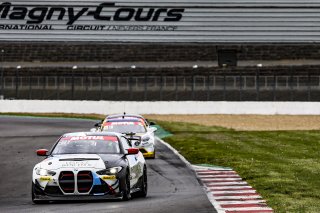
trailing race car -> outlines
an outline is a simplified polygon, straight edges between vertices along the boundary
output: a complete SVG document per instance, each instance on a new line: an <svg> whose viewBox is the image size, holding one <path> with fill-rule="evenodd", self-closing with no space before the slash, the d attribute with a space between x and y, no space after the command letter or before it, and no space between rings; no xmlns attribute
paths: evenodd
<svg viewBox="0 0 320 213"><path fill-rule="evenodd" d="M138 119L142 121L140 122L142 122L148 127L149 127L155 123L151 122L150 122L141 115L137 114L130 114L122 113L124 114L120 114L108 115L104 121L105 122L109 121L107 120L118 119Z"/></svg>
<svg viewBox="0 0 320 213"><path fill-rule="evenodd" d="M108 119L107 121L103 123L101 127L101 131L112 132L116 132L121 133L132 136L132 135L139 136L141 137L141 141L137 141L133 143L134 147L139 148L145 158L155 158L155 137L154 132L158 129L155 127L151 127L147 126L138 118L130 118L124 117L122 118L112 119Z"/></svg>
<svg viewBox="0 0 320 213"><path fill-rule="evenodd" d="M132 193L144 197L147 195L147 169L145 160L139 149L131 147L131 142L126 136L117 133L99 132L81 132L64 134L56 143L50 152L44 149L37 150L38 156L46 156L46 159L36 165L33 170L32 183L32 202L38 203L57 200L102 199L114 198L119 199L126 200L130 199Z"/></svg>

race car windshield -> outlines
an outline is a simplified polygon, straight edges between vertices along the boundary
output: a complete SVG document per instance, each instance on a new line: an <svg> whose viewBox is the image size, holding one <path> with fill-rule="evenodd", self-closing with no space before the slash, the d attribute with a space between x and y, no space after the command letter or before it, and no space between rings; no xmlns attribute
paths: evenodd
<svg viewBox="0 0 320 213"><path fill-rule="evenodd" d="M99 139L97 138L93 139L91 137L90 139L78 137L68 137L64 138L61 138L61 139L55 147L53 151L52 152L53 156L55 154L118 154L120 153L120 149L119 144L116 137L111 137L109 138L103 137Z"/></svg>
<svg viewBox="0 0 320 213"><path fill-rule="evenodd" d="M123 125L108 125L104 126L103 131L110 132L127 133L131 132L136 133L145 133L146 131L145 127L143 125L129 124L125 124Z"/></svg>

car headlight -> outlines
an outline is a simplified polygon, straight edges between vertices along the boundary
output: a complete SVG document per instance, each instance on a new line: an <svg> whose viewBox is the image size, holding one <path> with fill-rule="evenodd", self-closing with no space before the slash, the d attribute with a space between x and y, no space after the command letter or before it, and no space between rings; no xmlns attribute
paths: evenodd
<svg viewBox="0 0 320 213"><path fill-rule="evenodd" d="M36 174L38 175L45 176L49 176L47 175L53 176L57 173L56 172L49 170L39 168L39 169L36 170Z"/></svg>
<svg viewBox="0 0 320 213"><path fill-rule="evenodd" d="M139 146L140 144L140 142L138 141L134 143L136 145L134 146Z"/></svg>
<svg viewBox="0 0 320 213"><path fill-rule="evenodd" d="M149 142L150 138L151 137L147 136L142 138L142 142L147 143L145 142Z"/></svg>
<svg viewBox="0 0 320 213"><path fill-rule="evenodd" d="M122 167L111 167L113 168L109 168L95 172L99 175L113 175L119 173L122 169Z"/></svg>

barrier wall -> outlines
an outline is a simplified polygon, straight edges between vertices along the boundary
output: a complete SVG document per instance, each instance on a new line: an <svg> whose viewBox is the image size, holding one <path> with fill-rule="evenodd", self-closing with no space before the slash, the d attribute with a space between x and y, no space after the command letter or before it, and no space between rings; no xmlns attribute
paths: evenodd
<svg viewBox="0 0 320 213"><path fill-rule="evenodd" d="M21 113L25 112L32 113L87 113L106 114L123 113L121 112L144 114L249 114L272 115L280 114L297 115L320 115L320 102L199 102L191 101L167 102L163 101L155 102L132 102L110 101L52 101L30 100L0 100L0 113L9 112Z"/></svg>

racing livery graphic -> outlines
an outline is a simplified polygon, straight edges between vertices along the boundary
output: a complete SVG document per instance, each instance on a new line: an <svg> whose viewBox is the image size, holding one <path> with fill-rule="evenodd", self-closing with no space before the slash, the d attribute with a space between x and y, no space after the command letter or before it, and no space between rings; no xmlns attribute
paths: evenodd
<svg viewBox="0 0 320 213"><path fill-rule="evenodd" d="M126 136L117 133L97 132L81 132L77 133L69 133L62 136L55 144L50 152L44 149L37 150L38 156L46 156L46 159L36 165L33 170L32 181L32 202L37 203L59 200L100 199L105 199L112 198L126 200L130 199L132 194L144 197L147 195L147 168L144 158L139 149L131 147L131 142Z"/></svg>
<svg viewBox="0 0 320 213"><path fill-rule="evenodd" d="M131 115L122 115L122 117L113 116L109 116L105 119L100 128L96 129L99 131L114 132L122 133L132 137L133 136L137 136L141 138L141 140L136 141L131 144L140 150L145 158L150 158L154 159L156 154L155 149L155 137L154 132L158 129L155 127L151 127L143 117L135 117Z"/></svg>

